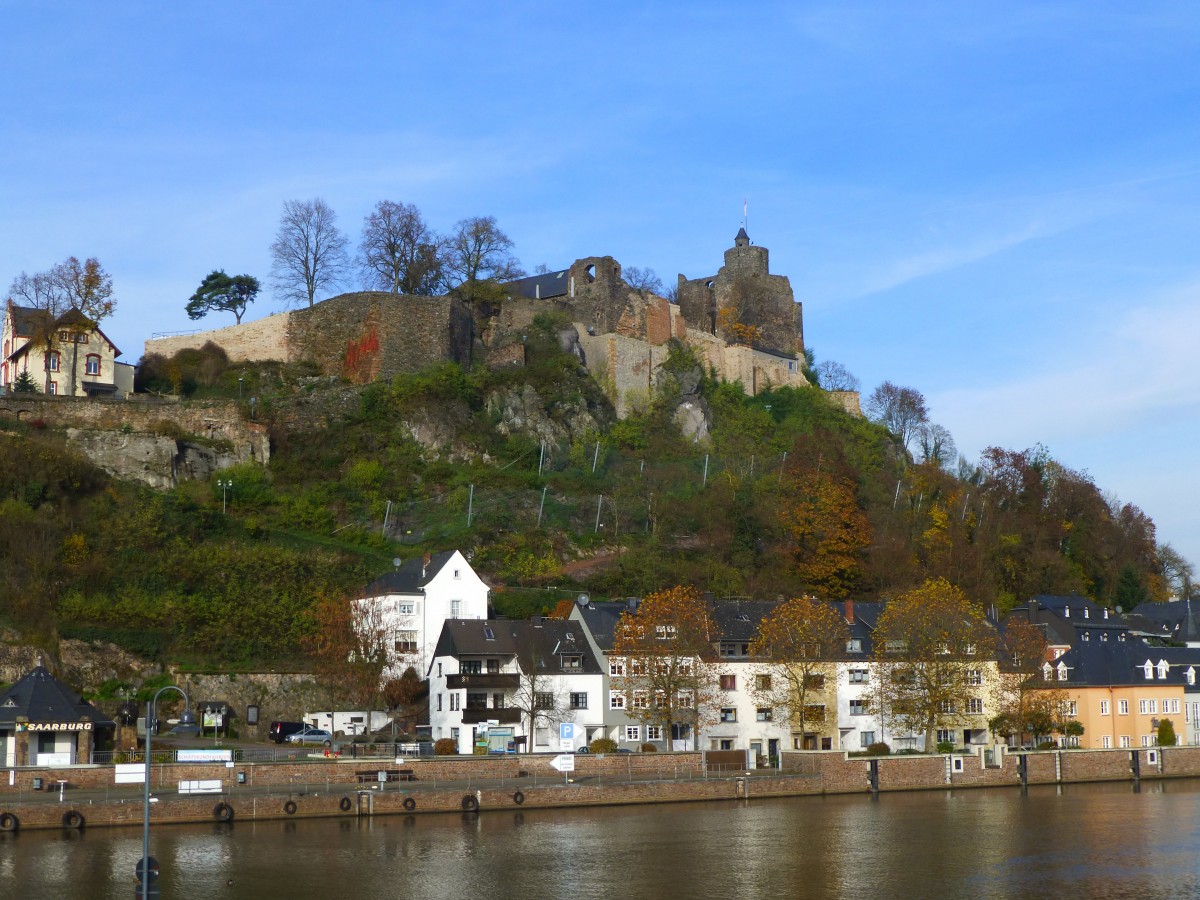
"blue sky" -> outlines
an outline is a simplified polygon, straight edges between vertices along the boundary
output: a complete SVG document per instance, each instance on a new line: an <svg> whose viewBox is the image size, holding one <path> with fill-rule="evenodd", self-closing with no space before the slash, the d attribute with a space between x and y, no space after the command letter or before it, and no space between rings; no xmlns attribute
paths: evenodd
<svg viewBox="0 0 1200 900"><path fill-rule="evenodd" d="M132 362L150 333L194 328L182 306L211 268L268 276L268 250L284 199L324 197L354 239L364 216L381 199L415 203L438 230L471 215L495 215L527 268L603 254L655 270L667 281L715 272L749 202L749 232L804 303L806 338L820 359L840 360L870 389L885 379L918 388L970 458L991 444L1018 449L1037 444L1155 518L1160 537L1200 564L1196 446L1200 437L1200 375L1193 361L1200 332L1200 65L1200 8L1194 4L1054 3L364 3L19 3L0 0L0 285L71 256L98 256L114 277L120 307L106 329ZM280 308L266 295L251 317Z"/></svg>

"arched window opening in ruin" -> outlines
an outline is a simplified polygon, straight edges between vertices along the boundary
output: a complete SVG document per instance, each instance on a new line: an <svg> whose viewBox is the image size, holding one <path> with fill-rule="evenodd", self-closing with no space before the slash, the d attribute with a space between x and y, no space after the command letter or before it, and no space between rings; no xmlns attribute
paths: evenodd
<svg viewBox="0 0 1200 900"><path fill-rule="evenodd" d="M595 265L588 265L585 270L586 278L587 276L588 283L594 283L596 279L596 272Z"/></svg>

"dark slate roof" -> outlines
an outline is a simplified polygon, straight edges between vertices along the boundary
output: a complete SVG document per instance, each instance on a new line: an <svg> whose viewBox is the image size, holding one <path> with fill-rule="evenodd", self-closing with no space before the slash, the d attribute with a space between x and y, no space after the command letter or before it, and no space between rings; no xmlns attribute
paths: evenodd
<svg viewBox="0 0 1200 900"><path fill-rule="evenodd" d="M1120 632L1129 632L1129 624L1114 611L1108 609L1079 594L1057 595L1042 594L1033 596L1025 605L1014 608L1008 617L1029 622L1041 628L1049 643L1075 646L1081 642L1079 636L1082 631L1098 632L1103 631L1113 636Z"/></svg>
<svg viewBox="0 0 1200 900"><path fill-rule="evenodd" d="M566 296L569 290L569 284L568 269L558 271L533 275L507 283L505 289L515 295L530 298L546 299L555 297Z"/></svg>
<svg viewBox="0 0 1200 900"><path fill-rule="evenodd" d="M1140 604L1132 611L1128 618L1132 627L1167 639L1184 642L1200 642L1200 602L1194 606L1188 601L1181 600L1162 603L1149 602Z"/></svg>
<svg viewBox="0 0 1200 900"><path fill-rule="evenodd" d="M37 328L38 319L49 319L49 313L41 309L14 305L10 307L11 312L13 332L15 336L27 337L32 336Z"/></svg>
<svg viewBox="0 0 1200 900"><path fill-rule="evenodd" d="M779 605L779 601L760 601L744 599L725 599L710 601L710 610L717 632L713 639L727 641L752 641L756 635L761 621Z"/></svg>
<svg viewBox="0 0 1200 900"><path fill-rule="evenodd" d="M96 327L96 323L85 315L77 307L72 307L60 316L55 322L56 326L78 325L88 329Z"/></svg>
<svg viewBox="0 0 1200 900"><path fill-rule="evenodd" d="M484 656L501 657L516 657L519 664L526 667L531 659L537 659L539 671L549 674L564 673L561 662L563 656L582 656L581 667L569 669L569 674L601 674L600 666L592 652L579 622L536 617L531 620L446 620L436 645L433 656L472 657Z"/></svg>
<svg viewBox="0 0 1200 900"><path fill-rule="evenodd" d="M11 725L20 716L32 723L80 722L86 719L98 725L112 726L114 722L53 676L47 669L39 665L9 688L0 698L0 725Z"/></svg>
<svg viewBox="0 0 1200 900"><path fill-rule="evenodd" d="M393 594L418 594L427 583L434 578L449 561L456 551L445 551L440 553L432 554L428 565L424 564L423 557L416 557L404 562L396 570L377 579L365 588L362 594L364 598L378 597Z"/></svg>
<svg viewBox="0 0 1200 900"><path fill-rule="evenodd" d="M1062 686L1113 686L1187 683L1183 671L1187 666L1174 665L1167 655L1170 648L1153 647L1142 641L1081 642L1048 665L1056 668L1061 661L1069 669L1067 682L1054 682ZM1142 668L1148 659L1155 665L1164 658L1170 665L1167 679L1146 679Z"/></svg>
<svg viewBox="0 0 1200 900"><path fill-rule="evenodd" d="M597 646L603 651L608 652L614 644L616 626L622 614L636 609L636 600L632 601L591 601L586 605L577 604L578 611Z"/></svg>
<svg viewBox="0 0 1200 900"><path fill-rule="evenodd" d="M749 238L745 228L741 227L735 237L735 243L740 240L744 240L749 242Z"/></svg>

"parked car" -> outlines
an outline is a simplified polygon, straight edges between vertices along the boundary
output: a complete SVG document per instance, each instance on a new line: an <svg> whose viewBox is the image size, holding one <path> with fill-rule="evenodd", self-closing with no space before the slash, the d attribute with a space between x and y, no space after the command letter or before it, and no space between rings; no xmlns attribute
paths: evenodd
<svg viewBox="0 0 1200 900"><path fill-rule="evenodd" d="M290 735L300 731L306 727L303 722L273 721L270 726L269 733L269 738L277 744L283 743Z"/></svg>
<svg viewBox="0 0 1200 900"><path fill-rule="evenodd" d="M311 744L322 744L327 747L331 746L332 742L332 735L328 730L320 729L310 726L304 726L301 730L287 736L286 740L290 743Z"/></svg>

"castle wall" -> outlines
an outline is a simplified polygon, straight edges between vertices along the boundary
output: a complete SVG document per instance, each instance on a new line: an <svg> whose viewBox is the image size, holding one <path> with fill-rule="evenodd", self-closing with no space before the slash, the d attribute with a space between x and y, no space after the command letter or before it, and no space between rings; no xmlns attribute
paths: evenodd
<svg viewBox="0 0 1200 900"><path fill-rule="evenodd" d="M202 331L192 334L149 339L144 344L144 354L156 353L168 357L184 349L197 349L210 341L222 347L230 359L237 362L248 361L289 360L288 325L291 312L281 312L253 321L221 328Z"/></svg>
<svg viewBox="0 0 1200 900"><path fill-rule="evenodd" d="M589 371L599 380L612 401L618 417L623 418L652 396L654 371L666 361L669 352L666 345L653 345L641 340L616 334L589 335L580 327L580 341Z"/></svg>

